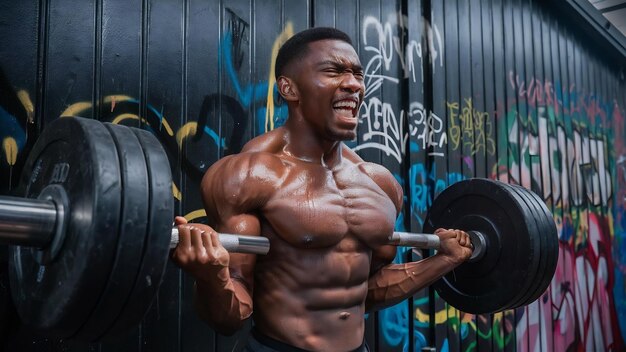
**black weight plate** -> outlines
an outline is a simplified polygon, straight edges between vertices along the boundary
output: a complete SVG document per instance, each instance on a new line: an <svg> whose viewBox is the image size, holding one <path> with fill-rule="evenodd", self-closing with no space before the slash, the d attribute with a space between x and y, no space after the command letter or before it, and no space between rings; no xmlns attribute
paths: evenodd
<svg viewBox="0 0 626 352"><path fill-rule="evenodd" d="M55 258L44 266L39 264L35 257L37 251L21 247L13 247L10 257L11 291L17 311L25 324L43 332L58 337L70 337L84 324L95 307L107 281L117 248L116 234L119 228L119 211L121 199L121 188L118 159L113 140L105 127L99 121L75 117L64 117L53 121L38 139L29 155L22 174L20 188L24 197L36 198L45 187L63 187L69 199L69 217L61 250Z"/></svg>
<svg viewBox="0 0 626 352"><path fill-rule="evenodd" d="M551 282L557 267L559 251L558 232L554 218L544 201L535 193L531 191L527 191L528 196L535 199L534 206L541 212L544 223L544 227L541 233L542 238L546 241L545 247L542 247L542 252L546 259L543 278L540 280L535 293L523 304L530 304L541 296L549 286Z"/></svg>
<svg viewBox="0 0 626 352"><path fill-rule="evenodd" d="M463 311L476 314L490 313L500 311L519 299L527 286L529 278L536 273L538 262L538 244L528 233L532 225L528 210L518 200L504 183L487 179L469 179L451 185L436 198L428 212L424 227L424 232L432 232L438 228L457 228L465 230L475 230L484 233L487 241L487 249L484 256L475 262L465 263L443 277L434 284L441 297L453 306Z"/></svg>
<svg viewBox="0 0 626 352"><path fill-rule="evenodd" d="M526 305L526 303L533 295L539 286L545 273L545 267L547 262L546 253L547 240L542 234L546 225L544 218L544 214L535 207L536 200L528 195L528 191L523 187L509 184L510 189L514 192L517 193L520 198L522 198L532 215L532 219L536 222L536 231L528 233L530 235L536 237L540 247L538 261L538 267L536 272L529 283L529 287L526 292L517 302L514 302L507 308L512 309Z"/></svg>
<svg viewBox="0 0 626 352"><path fill-rule="evenodd" d="M138 325L150 306L158 290L169 259L169 247L174 216L174 207L172 191L172 179L170 165L165 151L154 135L149 132L134 128L130 128L136 135L142 147L148 171L149 198L149 215L146 242L139 271L130 296L122 309L121 313L104 337L105 339L122 335Z"/></svg>
<svg viewBox="0 0 626 352"><path fill-rule="evenodd" d="M511 241L516 241L525 240L532 244L533 257L534 259L532 263L528 268L524 286L519 295L517 300L511 301L508 307L502 307L507 309L511 309L520 305L527 300L529 296L533 293L537 285L538 280L543 271L542 264L544 264L541 249L543 244L540 234L541 229L540 224L536 219L541 215L536 212L529 198L519 192L514 185L502 183L502 187L512 193L512 196L516 198L518 203L522 206L527 218L529 225L526 232L519 232L524 236L528 237L523 239L517 238L507 238ZM522 278L511 277L509 280L522 280Z"/></svg>
<svg viewBox="0 0 626 352"><path fill-rule="evenodd" d="M148 174L142 147L134 133L128 127L104 123L113 138L120 162L123 204L120 209L120 226L118 230L117 254L106 284L105 288L95 309L86 323L72 339L83 341L96 341L113 325L121 310L130 295L138 273L147 230L149 193L148 186Z"/></svg>

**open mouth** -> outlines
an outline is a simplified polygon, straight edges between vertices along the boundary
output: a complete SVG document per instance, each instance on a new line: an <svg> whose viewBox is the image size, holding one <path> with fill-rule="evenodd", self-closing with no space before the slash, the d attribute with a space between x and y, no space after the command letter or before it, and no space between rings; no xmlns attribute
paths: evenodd
<svg viewBox="0 0 626 352"><path fill-rule="evenodd" d="M334 103L332 108L341 116L351 118L356 118L358 111L358 106L357 102L351 99L345 99Z"/></svg>

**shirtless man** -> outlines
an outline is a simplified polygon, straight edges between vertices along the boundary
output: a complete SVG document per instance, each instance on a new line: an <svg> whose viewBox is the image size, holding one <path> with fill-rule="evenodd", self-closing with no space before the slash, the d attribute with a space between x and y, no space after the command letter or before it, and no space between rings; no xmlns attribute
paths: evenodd
<svg viewBox="0 0 626 352"><path fill-rule="evenodd" d="M195 278L195 305L201 317L220 333L229 334L242 327L245 320L252 315L255 324L246 351L310 350L315 351L369 351L364 339L364 313L398 303L430 284L466 260L472 254L468 235L464 231L439 229L435 232L441 238L441 248L437 254L421 261L402 264L391 264L397 248L386 244L402 206L402 189L388 170L376 164L365 162L341 142L356 138L357 117L364 93L363 68L348 36L342 32L328 28L315 28L298 33L280 48L276 64L277 89L288 104L289 117L285 125L251 140L240 153L220 159L208 170L200 186L210 226L188 223L178 216L180 242L173 256L178 265ZM216 232L268 237L271 251L265 256L229 253L221 246Z"/></svg>

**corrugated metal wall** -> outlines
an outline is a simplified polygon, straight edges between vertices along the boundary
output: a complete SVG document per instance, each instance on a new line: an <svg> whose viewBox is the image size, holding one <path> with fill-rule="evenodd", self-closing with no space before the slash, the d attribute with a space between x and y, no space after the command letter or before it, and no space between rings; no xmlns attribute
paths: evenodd
<svg viewBox="0 0 626 352"><path fill-rule="evenodd" d="M470 316L447 305L431 290L423 290L413 299L367 317L367 340L378 351L419 351L427 345L442 351L506 351L623 350L626 331L626 166L626 85L623 59L617 62L558 11L537 1L505 0L385 1L291 0L176 1L172 0L116 1L112 0L0 2L0 194L10 194L15 187L25 157L41 129L64 113L131 125L150 126L168 151L175 178L174 194L178 213L201 222L203 218L198 188L201 175L218 157L237 152L248 139L283 124L287 110L274 88L272 65L280 43L299 30L312 26L335 26L352 36L366 71L367 95L361 110L358 141L348 143L366 159L387 166L404 187L407 201L396 228L419 231L432 199L450 184L471 177L489 177L520 184L540 194L554 214L560 237L560 254L557 272L547 293L529 307L492 315ZM230 337L218 336L198 320L191 307L191 279L170 264L161 291L141 326L120 342L86 345L37 337L4 316L9 350L118 351L229 351L242 347L246 332ZM421 255L402 249L396 260L416 259Z"/></svg>

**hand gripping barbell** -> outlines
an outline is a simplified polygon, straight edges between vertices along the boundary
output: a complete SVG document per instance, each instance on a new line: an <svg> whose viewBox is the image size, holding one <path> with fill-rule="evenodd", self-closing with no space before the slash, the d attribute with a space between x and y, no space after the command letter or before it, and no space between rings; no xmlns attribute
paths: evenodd
<svg viewBox="0 0 626 352"><path fill-rule="evenodd" d="M0 197L0 241L12 246L9 259L11 292L20 317L25 324L51 336L86 341L95 341L123 334L141 321L159 288L171 249L178 243L177 229L171 227L174 209L171 191L172 177L167 155L154 135L147 131L76 117L63 117L52 122L37 141L25 164L19 188L22 197ZM558 256L558 242L554 221L544 203L533 193L522 188L487 179L472 179L455 183L436 198L427 215L423 230L432 232L438 227L463 229L469 233L474 247L470 260L434 284L441 297L457 308L470 313L490 313L529 304L545 291L554 273ZM265 254L269 251L269 241L266 237L219 234L220 240L229 252ZM389 244L438 249L439 239L437 235L396 232L389 239Z"/></svg>

